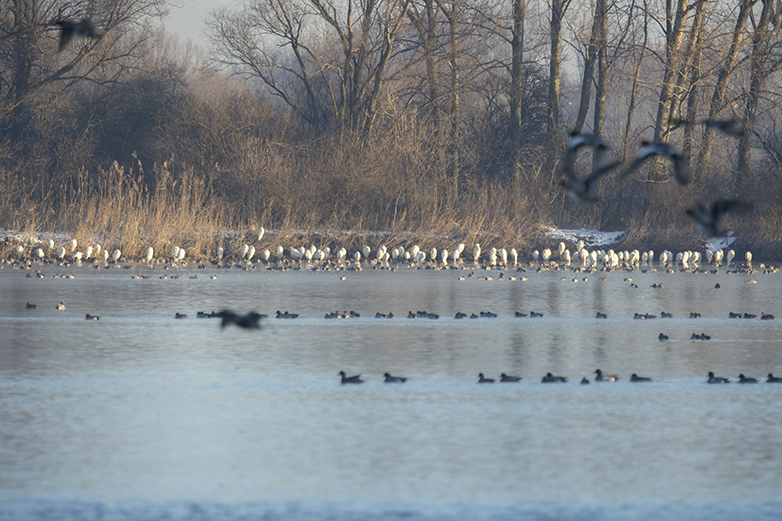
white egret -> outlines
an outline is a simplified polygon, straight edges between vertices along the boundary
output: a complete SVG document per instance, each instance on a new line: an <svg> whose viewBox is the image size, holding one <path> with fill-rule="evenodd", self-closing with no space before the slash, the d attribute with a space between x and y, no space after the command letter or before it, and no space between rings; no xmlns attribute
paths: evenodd
<svg viewBox="0 0 782 521"><path fill-rule="evenodd" d="M154 250L152 247L148 247L146 250L145 254L145 258L147 262L150 262L152 259L154 255Z"/></svg>
<svg viewBox="0 0 782 521"><path fill-rule="evenodd" d="M224 248L222 247L218 247L217 252L217 260L220 261L221 261L224 255Z"/></svg>
<svg viewBox="0 0 782 521"><path fill-rule="evenodd" d="M278 245L276 249L276 255L278 259L282 259L282 258L284 254L284 248L280 245Z"/></svg>
<svg viewBox="0 0 782 521"><path fill-rule="evenodd" d="M726 256L726 263L729 267L732 261L735 256L735 252L733 249L729 249Z"/></svg>
<svg viewBox="0 0 782 521"><path fill-rule="evenodd" d="M360 262L361 256L361 252L357 251L354 254L354 259L356 262Z"/></svg>
<svg viewBox="0 0 782 521"><path fill-rule="evenodd" d="M446 248L442 249L440 253L441 259L442 264L447 264L448 256L448 252Z"/></svg>
<svg viewBox="0 0 782 521"><path fill-rule="evenodd" d="M36 251L36 256L40 259L42 259L44 256L45 255L43 249L39 247Z"/></svg>
<svg viewBox="0 0 782 521"><path fill-rule="evenodd" d="M53 239L49 239L48 242L48 249L50 250L54 249L55 245L55 243Z"/></svg>
<svg viewBox="0 0 782 521"><path fill-rule="evenodd" d="M480 258L481 251L480 244L478 243L477 242L473 251L473 256L475 263L476 261L477 263Z"/></svg>
<svg viewBox="0 0 782 521"><path fill-rule="evenodd" d="M91 246L87 246L85 249L84 255L85 259L89 259L93 252L93 247Z"/></svg>
<svg viewBox="0 0 782 521"><path fill-rule="evenodd" d="M268 249L264 249L264 250L262 253L262 258L264 262L267 262L269 260L271 253Z"/></svg>
<svg viewBox="0 0 782 521"><path fill-rule="evenodd" d="M369 246L365 246L362 250L363 257L366 259L369 259L371 251L370 247Z"/></svg>
<svg viewBox="0 0 782 521"><path fill-rule="evenodd" d="M175 246L172 248L172 252L171 256L175 261L178 257L179 249L181 249L177 246Z"/></svg>
<svg viewBox="0 0 782 521"><path fill-rule="evenodd" d="M177 259L181 261L182 260L183 260L186 254L186 252L184 248L180 248L177 257ZM116 249L115 254L119 252L119 250L117 250Z"/></svg>
<svg viewBox="0 0 782 521"><path fill-rule="evenodd" d="M434 261L436 262L437 259L438 249L433 247L430 251L430 258Z"/></svg>
<svg viewBox="0 0 782 521"><path fill-rule="evenodd" d="M58 251L57 255L58 259L62 259L64 256L66 252L65 248L61 246L58 250Z"/></svg>
<svg viewBox="0 0 782 521"><path fill-rule="evenodd" d="M254 246L250 246L247 252L247 253L246 257L247 261L251 261L251 260L255 254L256 250Z"/></svg>
<svg viewBox="0 0 782 521"><path fill-rule="evenodd" d="M518 258L518 253L516 249L514 248L513 247L510 251L510 255L513 263L513 266L515 267L517 266Z"/></svg>
<svg viewBox="0 0 782 521"><path fill-rule="evenodd" d="M748 251L745 254L745 259L747 263L747 264L751 265L752 261L752 253Z"/></svg>
<svg viewBox="0 0 782 521"><path fill-rule="evenodd" d="M109 258L109 254L108 250L103 250L101 255L103 259L104 263L107 263Z"/></svg>
<svg viewBox="0 0 782 521"><path fill-rule="evenodd" d="M242 244L239 251L240 257L240 258L244 259L246 255L249 250L249 246L246 244ZM178 252L178 247L174 256L175 257L176 257Z"/></svg>
<svg viewBox="0 0 782 521"><path fill-rule="evenodd" d="M264 235L265 231L266 230L262 227L260 227L258 231L258 236L257 240L260 241L261 241Z"/></svg>
<svg viewBox="0 0 782 521"><path fill-rule="evenodd" d="M539 258L539 254L540 255L538 250L534 250L532 254L533 258L534 261L537 262Z"/></svg>
<svg viewBox="0 0 782 521"><path fill-rule="evenodd" d="M114 262L118 261L121 256L121 250L119 249L115 249L111 257Z"/></svg>
<svg viewBox="0 0 782 521"><path fill-rule="evenodd" d="M507 266L508 253L506 249L505 248L501 248L498 253L499 259L501 263L503 266Z"/></svg>
<svg viewBox="0 0 782 521"><path fill-rule="evenodd" d="M76 250L77 246L77 242L75 239L71 239L70 243L71 252L73 252Z"/></svg>

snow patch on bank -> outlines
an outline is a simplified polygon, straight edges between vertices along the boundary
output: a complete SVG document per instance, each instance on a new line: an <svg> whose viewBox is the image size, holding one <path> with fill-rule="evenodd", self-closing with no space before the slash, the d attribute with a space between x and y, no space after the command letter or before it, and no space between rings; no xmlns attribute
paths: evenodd
<svg viewBox="0 0 782 521"><path fill-rule="evenodd" d="M546 229L546 233L551 239L568 241L575 244L580 240L584 241L586 247L602 247L617 243L624 234L624 231L612 232L606 232L595 230L582 229L576 230L559 229L551 227Z"/></svg>

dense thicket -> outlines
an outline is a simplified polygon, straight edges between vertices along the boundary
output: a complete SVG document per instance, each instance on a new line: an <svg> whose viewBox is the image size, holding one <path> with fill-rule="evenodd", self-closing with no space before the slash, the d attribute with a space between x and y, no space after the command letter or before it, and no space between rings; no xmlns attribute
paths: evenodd
<svg viewBox="0 0 782 521"><path fill-rule="evenodd" d="M628 243L691 243L697 233L684 216L685 208L724 197L752 200L757 210L728 224L750 243L774 242L782 231L779 179L782 143L775 129L782 116L778 86L782 61L779 1L651 0L530 2L523 0L250 0L241 8L216 10L206 24L212 47L197 54L155 28L163 0L96 0L64 3L56 0L0 0L0 227L80 229L102 234L132 233L118 224L135 212L133 230L176 226L178 231L258 225L282 229L420 231L467 241L490 235L523 242L536 239L539 224L629 229ZM694 176L688 187L675 184L664 161L654 162L623 180L613 174L601 180L597 204L570 202L558 185L564 146L572 129L600 134L612 144L611 158L630 162L643 139L669 142L685 151ZM75 40L60 53L54 19L92 18L102 38ZM746 120L746 133L741 139L717 134L698 123L705 118ZM101 197L120 213L101 219ZM585 175L592 161L585 152L576 166Z"/></svg>

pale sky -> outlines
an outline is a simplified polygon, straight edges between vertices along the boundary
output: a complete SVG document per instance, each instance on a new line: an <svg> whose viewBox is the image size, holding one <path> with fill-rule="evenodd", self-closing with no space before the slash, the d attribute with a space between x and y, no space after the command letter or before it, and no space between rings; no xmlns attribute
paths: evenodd
<svg viewBox="0 0 782 521"><path fill-rule="evenodd" d="M195 44L205 44L206 40L203 34L204 30L204 26L203 22L207 15L214 9L223 6L240 5L243 0L169 0L169 16L164 25L171 32L177 35L183 43L188 39L192 40Z"/></svg>

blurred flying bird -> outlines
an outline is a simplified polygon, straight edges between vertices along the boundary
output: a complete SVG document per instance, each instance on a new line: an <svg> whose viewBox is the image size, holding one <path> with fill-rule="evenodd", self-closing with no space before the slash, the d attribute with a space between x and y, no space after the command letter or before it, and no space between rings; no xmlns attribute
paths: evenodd
<svg viewBox="0 0 782 521"><path fill-rule="evenodd" d="M683 185L687 184L689 180L689 174L684 155L668 143L643 141L641 149L635 159L621 177L623 178L634 172L649 158L656 155L660 155L668 157L673 163L676 178L679 183Z"/></svg>
<svg viewBox="0 0 782 521"><path fill-rule="evenodd" d="M54 25L60 25L60 39L58 52L63 50L68 44L70 42L74 35L85 38L95 38L99 36L92 23L88 18L85 18L80 21L76 22L68 20L57 20L51 23Z"/></svg>
<svg viewBox="0 0 782 521"><path fill-rule="evenodd" d="M744 213L752 209L753 205L746 202L730 200L721 200L713 203L710 209L708 209L702 205L686 210L686 214L693 219L702 232L709 236L720 236L724 235L724 231L719 227L725 213L729 212L736 213Z"/></svg>
<svg viewBox="0 0 782 521"><path fill-rule="evenodd" d="M266 318L262 315L254 312L249 312L247 315L241 316L229 310L224 310L217 314L217 315L222 317L221 328L223 328L232 323L242 328L249 329L259 329L260 325L259 323L262 318Z"/></svg>

